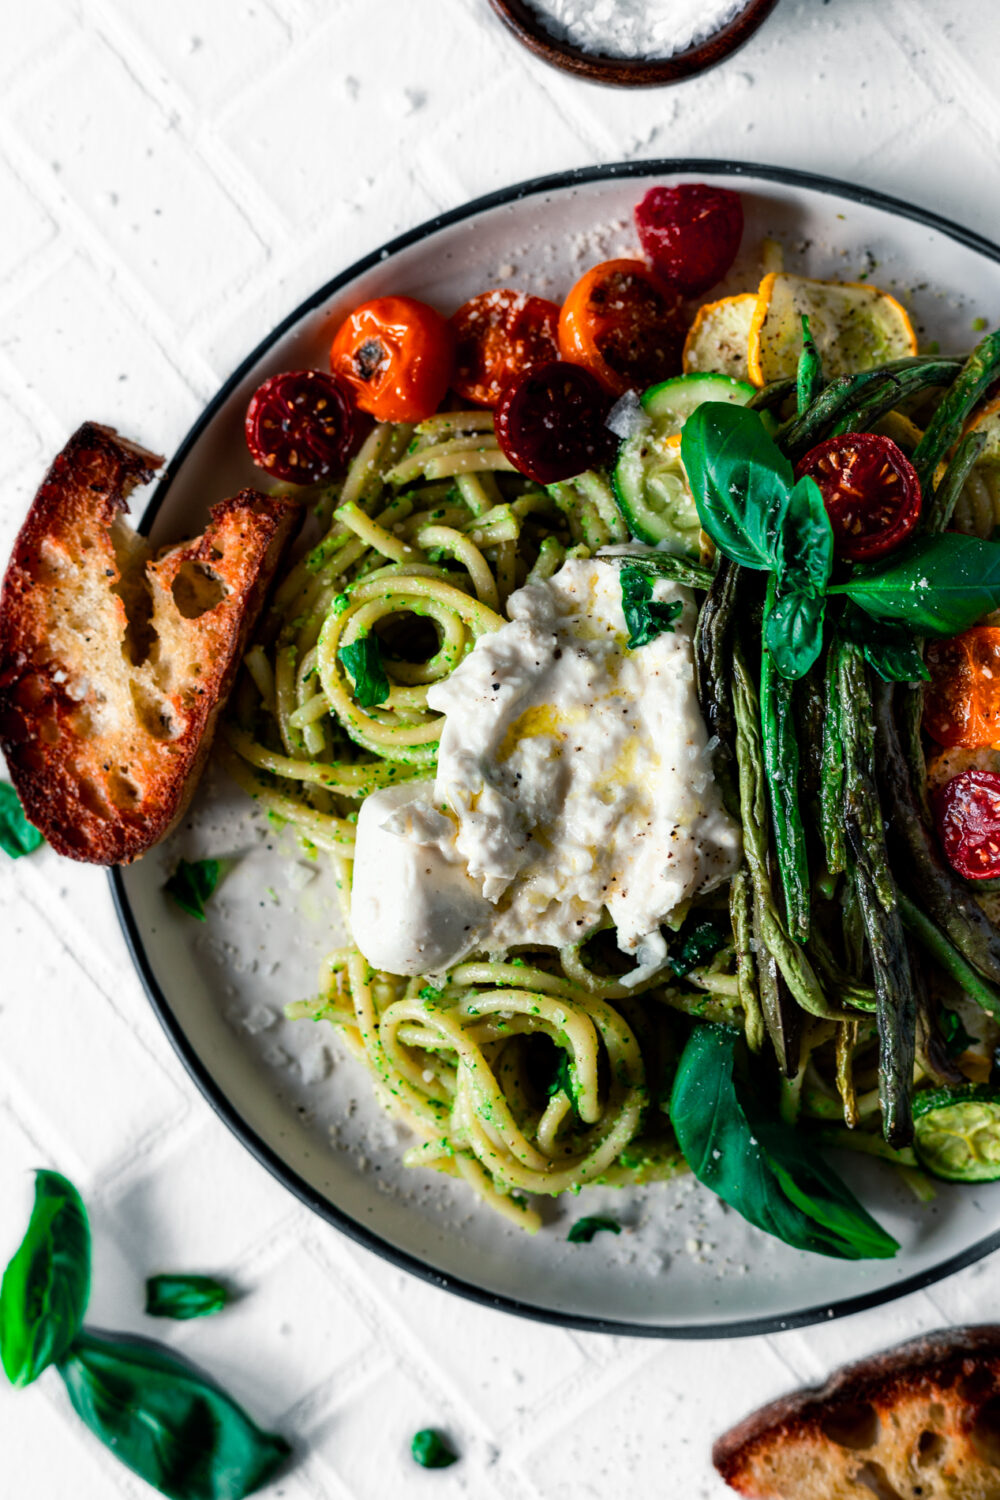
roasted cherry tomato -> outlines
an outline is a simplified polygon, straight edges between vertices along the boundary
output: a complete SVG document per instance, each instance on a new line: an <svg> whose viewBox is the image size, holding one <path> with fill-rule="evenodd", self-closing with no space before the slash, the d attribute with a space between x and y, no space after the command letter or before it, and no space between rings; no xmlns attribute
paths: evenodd
<svg viewBox="0 0 1000 1500"><path fill-rule="evenodd" d="M704 184L684 184L676 187L653 187L636 206L634 214L642 248L658 274L686 296L698 296L717 283L728 271L738 251L743 231L743 209L738 193Z"/></svg>
<svg viewBox="0 0 1000 1500"><path fill-rule="evenodd" d="M853 561L869 561L896 549L916 526L921 510L921 488L915 469L900 449L890 438L874 433L852 432L828 439L810 450L796 467L796 478L809 474L818 484L826 505L839 555Z"/></svg>
<svg viewBox="0 0 1000 1500"><path fill-rule="evenodd" d="M584 368L561 361L555 361L518 377L505 387L495 414L495 428L503 452L523 475L543 485L572 477L600 463L611 461L617 441L604 425L612 402L600 382Z"/></svg>
<svg viewBox="0 0 1000 1500"><path fill-rule="evenodd" d="M331 370L351 385L358 407L382 422L416 422L431 416L439 406L451 382L454 364L454 335L448 322L429 305L409 297L383 297L362 305L351 314L335 335L331 349Z"/></svg>
<svg viewBox="0 0 1000 1500"><path fill-rule="evenodd" d="M946 858L956 872L966 879L991 879L1000 876L1000 775L990 771L971 768L953 777L935 795L933 805L939 834Z"/></svg>
<svg viewBox="0 0 1000 1500"><path fill-rule="evenodd" d="M313 369L277 373L262 384L252 396L245 416L245 435L253 461L276 479L310 485L329 479L343 469L354 441L356 418L347 388L334 377Z"/></svg>
<svg viewBox="0 0 1000 1500"><path fill-rule="evenodd" d="M942 746L974 748L1000 744L1000 627L976 626L954 638L928 643L926 658L932 680L925 690L924 725L929 735Z"/></svg>
<svg viewBox="0 0 1000 1500"><path fill-rule="evenodd" d="M513 377L559 358L557 331L560 308L553 302L513 290L496 289L475 296L460 307L451 320L456 339L456 368L453 385L457 393L466 400L485 406L496 406L504 387Z"/></svg>
<svg viewBox="0 0 1000 1500"><path fill-rule="evenodd" d="M683 341L679 295L638 260L622 259L603 262L588 272L572 287L560 313L558 334L561 359L586 367L610 391L619 396L629 389L641 390L680 372L680 352Z"/></svg>

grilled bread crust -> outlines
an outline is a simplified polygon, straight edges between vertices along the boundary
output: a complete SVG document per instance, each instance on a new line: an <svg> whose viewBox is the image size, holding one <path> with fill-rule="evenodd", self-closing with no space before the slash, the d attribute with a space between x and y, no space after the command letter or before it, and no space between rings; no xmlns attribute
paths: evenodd
<svg viewBox="0 0 1000 1500"><path fill-rule="evenodd" d="M294 502L246 490L214 506L204 535L155 556L123 519L129 490L150 478L162 460L103 426L87 422L75 433L49 469L15 543L0 597L0 743L26 814L58 852L79 860L106 865L130 862L163 837L184 810L208 753L216 720L232 684L247 639L300 509Z"/></svg>
<svg viewBox="0 0 1000 1500"><path fill-rule="evenodd" d="M961 1330L947 1330L915 1340L839 1371L821 1388L799 1392L763 1407L722 1436L714 1445L713 1462L725 1481L740 1494L760 1500L907 1500L1000 1500L1000 1325L984 1325Z"/></svg>

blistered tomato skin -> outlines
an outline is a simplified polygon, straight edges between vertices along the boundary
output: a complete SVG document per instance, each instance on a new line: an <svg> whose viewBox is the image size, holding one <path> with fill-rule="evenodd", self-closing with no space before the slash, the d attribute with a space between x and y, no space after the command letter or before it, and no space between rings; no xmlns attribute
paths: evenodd
<svg viewBox="0 0 1000 1500"><path fill-rule="evenodd" d="M558 358L557 328L560 311L559 305L545 299L509 289L494 289L474 297L460 307L450 320L456 337L456 365L452 388L465 400L483 406L496 407L504 388L513 378Z"/></svg>
<svg viewBox="0 0 1000 1500"><path fill-rule="evenodd" d="M838 555L852 561L871 561L897 549L916 527L921 511L921 486L914 468L898 446L889 438L875 433L850 432L826 440L809 451L796 467L796 479L809 474L819 485L831 524Z"/></svg>
<svg viewBox="0 0 1000 1500"><path fill-rule="evenodd" d="M935 795L933 804L936 823L944 852L949 864L963 878L972 880L993 879L1000 875L1000 774L974 768L962 772L946 783Z"/></svg>
<svg viewBox="0 0 1000 1500"><path fill-rule="evenodd" d="M978 748L1000 744L1000 627L976 626L951 639L927 643L926 659L932 677L924 691L924 728L937 743L945 747Z"/></svg>
<svg viewBox="0 0 1000 1500"><path fill-rule="evenodd" d="M640 260L618 259L599 264L581 277L568 294L560 314L558 336L561 359L586 368L615 397L631 389L640 390L680 373L684 328L680 317L680 297Z"/></svg>
<svg viewBox="0 0 1000 1500"><path fill-rule="evenodd" d="M721 280L732 264L738 251L743 231L743 209L739 196L732 191L703 184L686 184L675 187L653 187L635 208L635 220L643 250L658 274L688 297L702 294Z"/></svg>
<svg viewBox="0 0 1000 1500"><path fill-rule="evenodd" d="M331 371L351 386L357 406L381 422L418 422L435 414L450 386L454 367L454 333L448 321L428 305L416 299L401 296L378 298L357 308L338 329L330 349Z"/></svg>
<svg viewBox="0 0 1000 1500"><path fill-rule="evenodd" d="M500 446L519 472L543 486L573 477L598 464L609 462L615 450L615 439L605 425L611 402L602 385L586 370L562 361L555 361L512 381L505 389L495 413L495 427Z"/></svg>
<svg viewBox="0 0 1000 1500"><path fill-rule="evenodd" d="M356 417L348 389L334 377L313 369L277 373L262 384L250 399L245 418L245 437L254 462L276 480L311 485L333 478L342 470L350 454L356 434Z"/></svg>

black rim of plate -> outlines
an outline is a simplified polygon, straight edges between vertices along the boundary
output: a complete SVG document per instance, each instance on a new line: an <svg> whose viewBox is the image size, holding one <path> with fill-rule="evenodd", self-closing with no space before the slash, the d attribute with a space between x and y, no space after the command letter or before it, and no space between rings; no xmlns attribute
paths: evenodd
<svg viewBox="0 0 1000 1500"><path fill-rule="evenodd" d="M109 872L113 901L130 954L154 1010L178 1056L210 1105L253 1156L306 1206L363 1247L433 1285L490 1308L561 1327L639 1337L682 1339L715 1339L759 1335L809 1325L860 1312L930 1286L1000 1248L1000 1229L934 1267L877 1291L772 1316L686 1326L634 1323L562 1312L489 1291L449 1273L440 1271L387 1241L329 1201L294 1171L244 1120L203 1063L174 1014L152 968L118 867ZM696 174L753 178L839 197L919 223L1000 264L1000 246L940 215L882 193L811 172L744 162L703 159L661 159L622 162L574 169L528 180L480 197L421 224L360 259L305 299L254 348L217 392L187 434L167 466L142 516L141 530L148 530L194 444L239 383L288 330L358 276L422 239L483 212L524 199L611 179Z"/></svg>

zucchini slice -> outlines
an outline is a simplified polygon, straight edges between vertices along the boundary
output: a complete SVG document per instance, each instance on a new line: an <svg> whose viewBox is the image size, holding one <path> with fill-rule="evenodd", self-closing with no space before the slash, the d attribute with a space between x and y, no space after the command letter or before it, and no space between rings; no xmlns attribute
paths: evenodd
<svg viewBox="0 0 1000 1500"><path fill-rule="evenodd" d="M947 1088L918 1092L914 1099L914 1149L921 1165L935 1177L954 1182L982 1182L1000 1179L1000 1092L987 1086L971 1084L963 1088Z"/></svg>
<svg viewBox="0 0 1000 1500"><path fill-rule="evenodd" d="M649 545L663 544L666 549L696 559L699 555L700 521L680 458L680 432L689 414L705 401L727 401L743 405L755 394L753 386L724 375L697 372L659 383L645 391L640 402L649 426L622 440L612 478L615 495L632 537Z"/></svg>
<svg viewBox="0 0 1000 1500"><path fill-rule="evenodd" d="M870 284L821 281L778 272L765 277L761 283L748 340L749 378L758 385L795 375L802 342L802 314L809 316L811 332L820 353L826 378L863 371L882 363L917 353L917 340L910 317L895 297Z"/></svg>
<svg viewBox="0 0 1000 1500"><path fill-rule="evenodd" d="M750 330L757 303L756 293L745 293L701 305L685 340L682 362L685 373L716 372L744 382L748 379L748 346Z"/></svg>

